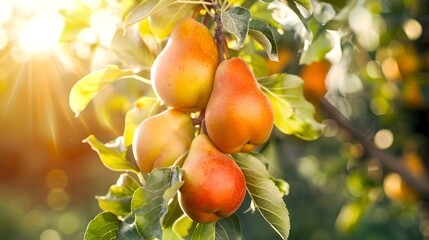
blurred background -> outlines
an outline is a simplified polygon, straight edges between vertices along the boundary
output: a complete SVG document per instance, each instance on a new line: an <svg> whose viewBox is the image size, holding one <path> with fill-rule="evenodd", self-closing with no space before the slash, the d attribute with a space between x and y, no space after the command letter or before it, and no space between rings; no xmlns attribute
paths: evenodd
<svg viewBox="0 0 429 240"><path fill-rule="evenodd" d="M122 16L139 1L125 0L0 0L0 239L39 239L43 240L82 239L87 224L100 210L94 195L104 195L120 174L105 168L94 151L81 140L92 134L105 143L122 134L125 114L148 87L132 80L120 81L104 89L79 116L75 117L69 106L68 97L73 84L89 73L113 63L128 68L147 76L150 65L159 50L155 40L147 37L138 26L122 34ZM326 40L333 48L320 63L299 65L299 55L310 39L303 25L289 9L273 3L274 17L284 28L276 34L279 50L279 63L267 62L269 72L286 72L319 81L327 88L326 97L349 119L351 123L380 148L414 163L416 175L424 172L428 164L429 110L429 2L422 0L369 0L365 1L313 1L314 13L310 20L322 25L337 16L340 26L335 30L328 30ZM364 158L362 147L356 143L331 120L318 115L327 127L319 141L308 142L274 132L270 143L263 153L271 160L270 170L274 176L284 178L290 185L290 194L284 198L290 213L291 223L291 239L329 240L338 239L358 239L391 240L422 239L428 224L420 201L412 190L404 190L400 177L384 171L377 160ZM241 218L245 239L279 239L258 214L248 214ZM396 189L396 193L389 193L388 188ZM245 203L240 212L248 208Z"/></svg>

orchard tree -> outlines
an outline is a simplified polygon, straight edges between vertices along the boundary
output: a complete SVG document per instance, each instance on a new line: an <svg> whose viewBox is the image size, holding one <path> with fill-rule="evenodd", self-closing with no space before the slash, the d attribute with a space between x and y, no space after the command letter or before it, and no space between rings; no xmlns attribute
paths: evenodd
<svg viewBox="0 0 429 240"><path fill-rule="evenodd" d="M124 126L112 126L123 133L105 144L93 135L83 140L96 151L103 164L111 170L123 172L104 196L96 196L102 211L88 225L84 239L241 239L243 235L240 222L253 213L260 214L279 238L288 239L291 226L288 209L283 198L289 194L289 183L272 175L276 155L268 152L290 142L329 142L328 137L337 136L357 167L350 167L350 163L341 164L343 171L349 171L345 180L360 182L359 196L350 197L338 214L337 223L340 230L351 231L369 208L385 195L394 201L416 204L420 201L423 218L429 196L429 182L422 152L427 141L427 131L418 136L406 134L417 131L394 125L402 118L392 115L401 111L426 109L422 80L416 77L429 66L416 66L420 61L417 55L409 56L415 29L421 25L409 14L398 28L390 29L377 7L387 7L376 1L314 1L306 0L268 1L186 0L136 1L130 0L102 6L120 19L109 46L103 46L117 59L77 81L70 93L70 107L77 117L107 86L126 86L122 96L95 107L102 109L120 108L124 111ZM68 18L64 35L74 39L77 31L87 26L90 20L82 17L85 8L62 13ZM359 116L366 116L369 108L380 127L376 129L365 127ZM403 31L400 40L387 33L399 29ZM94 43L91 50L100 47L101 43ZM237 213L238 208L247 210L245 214ZM428 228L422 220L422 231ZM393 142L393 135L402 137ZM395 43L396 52L390 51ZM106 122L111 121L106 113Z"/></svg>

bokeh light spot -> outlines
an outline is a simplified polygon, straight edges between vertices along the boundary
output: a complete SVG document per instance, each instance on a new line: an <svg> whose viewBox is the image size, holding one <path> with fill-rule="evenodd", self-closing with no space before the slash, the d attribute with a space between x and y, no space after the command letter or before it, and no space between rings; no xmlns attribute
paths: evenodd
<svg viewBox="0 0 429 240"><path fill-rule="evenodd" d="M373 99L372 99L370 103L370 108L374 115L381 116L379 115L384 115L389 109L389 103L385 98L381 97L377 97Z"/></svg>
<svg viewBox="0 0 429 240"><path fill-rule="evenodd" d="M40 240L60 240L62 239L60 233L57 231L52 229L48 229L44 231L43 231L40 236Z"/></svg>
<svg viewBox="0 0 429 240"><path fill-rule="evenodd" d="M48 205L53 209L59 211L63 210L68 206L69 202L69 197L65 190L61 188L54 188L48 193L47 200Z"/></svg>
<svg viewBox="0 0 429 240"><path fill-rule="evenodd" d="M376 146L381 149L385 149L389 148L392 144L394 140L394 136L391 130L387 129L381 129L375 134L374 141Z"/></svg>
<svg viewBox="0 0 429 240"><path fill-rule="evenodd" d="M79 216L72 212L70 212L68 213L62 214L59 218L57 223L58 225L58 230L63 233L68 235L72 235L76 233L80 230L82 223L79 217Z"/></svg>
<svg viewBox="0 0 429 240"><path fill-rule="evenodd" d="M64 188L66 187L68 182L68 178L65 172L59 169L52 169L46 176L46 182L48 187L52 189L55 188Z"/></svg>
<svg viewBox="0 0 429 240"><path fill-rule="evenodd" d="M422 32L422 27L420 23L414 19L408 19L407 22L406 20L402 26L405 33L410 40L415 40L419 38L421 36Z"/></svg>

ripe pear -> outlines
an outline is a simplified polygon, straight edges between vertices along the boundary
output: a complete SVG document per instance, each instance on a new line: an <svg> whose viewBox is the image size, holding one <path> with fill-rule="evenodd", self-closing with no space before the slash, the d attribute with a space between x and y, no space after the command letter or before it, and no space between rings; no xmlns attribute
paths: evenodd
<svg viewBox="0 0 429 240"><path fill-rule="evenodd" d="M134 134L132 145L133 153L138 166L142 172L149 173L151 172L153 168L170 166L189 149L194 135L194 127L191 119L189 115L174 109L169 109L161 113L147 118L140 123ZM180 166L183 161L179 161L178 166Z"/></svg>
<svg viewBox="0 0 429 240"><path fill-rule="evenodd" d="M261 90L257 82L248 65L240 58L234 57L228 60L224 60L217 69L215 77L213 90L205 113L205 119L207 132L214 145L222 152L231 154L239 152L250 152L259 145L265 142L270 136L274 122L273 109L268 99Z"/></svg>
<svg viewBox="0 0 429 240"><path fill-rule="evenodd" d="M155 60L151 70L151 77L154 89L158 96L168 106L184 111L197 111L205 109L213 87L213 82L216 69L219 63L219 57L215 41L207 27L190 17L182 20L176 24L168 41L165 47Z"/></svg>
<svg viewBox="0 0 429 240"><path fill-rule="evenodd" d="M246 188L246 182L243 173L234 160L219 151L205 134L199 134L193 141L182 168L184 172L183 177L184 183L180 189L179 196L179 202L183 210L190 218L199 223L210 223L231 215L239 208L245 196Z"/></svg>

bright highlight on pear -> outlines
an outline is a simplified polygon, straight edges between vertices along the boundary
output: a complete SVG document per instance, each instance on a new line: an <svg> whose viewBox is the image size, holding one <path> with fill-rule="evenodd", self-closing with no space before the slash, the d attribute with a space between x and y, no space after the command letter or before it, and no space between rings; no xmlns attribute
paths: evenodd
<svg viewBox="0 0 429 240"><path fill-rule="evenodd" d="M155 91L162 101L168 106L184 111L196 111L205 109L212 90L214 75L219 62L219 58L216 44L208 28L194 19L189 17L182 20L176 24L165 48L156 59L151 71L151 77Z"/></svg>
<svg viewBox="0 0 429 240"><path fill-rule="evenodd" d="M221 151L225 153L250 152L259 145L265 142L270 136L274 122L273 110L271 104L266 96L261 90L255 78L247 64L240 58L235 57L223 61L217 68L213 90L205 114L207 132L214 145Z"/></svg>
<svg viewBox="0 0 429 240"><path fill-rule="evenodd" d="M177 159L189 149L194 135L194 127L191 119L188 114L173 109L169 109L161 113L148 118L141 122L134 133L133 144L133 154L141 171L147 173L151 172L153 168L160 167L168 167L174 164Z"/></svg>
<svg viewBox="0 0 429 240"><path fill-rule="evenodd" d="M184 172L183 176L184 184L180 189L179 201L184 212L193 220L200 223L210 223L231 215L239 208L245 196L246 188L246 182L243 174L241 170L235 162L217 149L205 134L199 134L193 141L188 155L182 168Z"/></svg>

